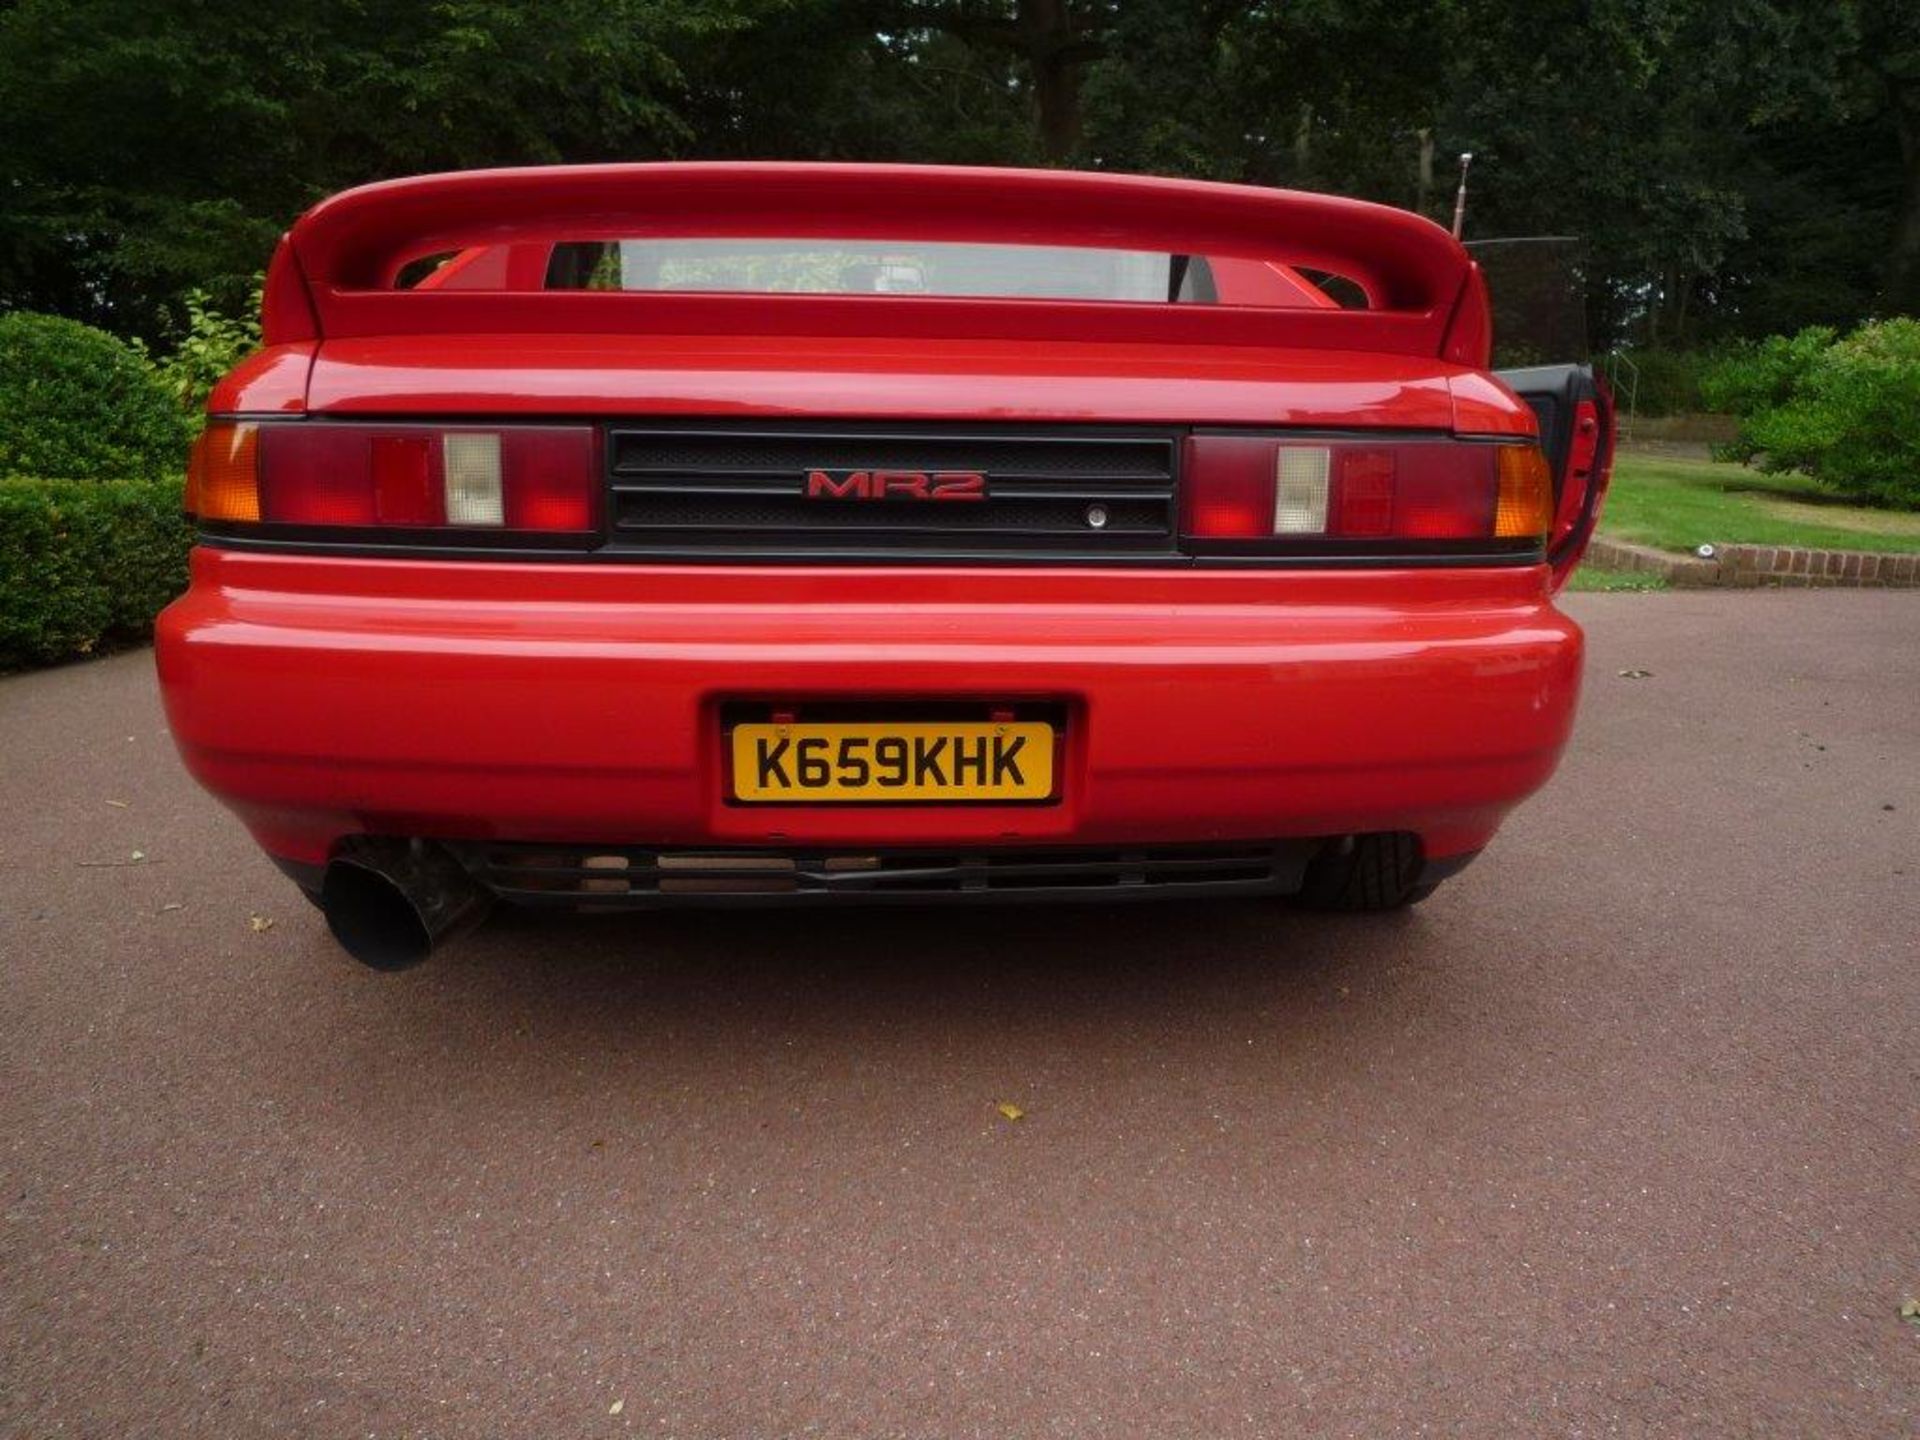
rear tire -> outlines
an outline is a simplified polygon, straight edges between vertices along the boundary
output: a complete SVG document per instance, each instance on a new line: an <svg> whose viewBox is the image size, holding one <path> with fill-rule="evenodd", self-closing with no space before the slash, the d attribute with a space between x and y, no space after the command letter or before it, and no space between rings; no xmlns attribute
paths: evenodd
<svg viewBox="0 0 1920 1440"><path fill-rule="evenodd" d="M1418 839L1409 833L1397 832L1355 836L1332 844L1309 864L1296 903L1305 909L1347 913L1381 913L1406 908L1429 897L1438 883L1419 883L1424 861Z"/></svg>

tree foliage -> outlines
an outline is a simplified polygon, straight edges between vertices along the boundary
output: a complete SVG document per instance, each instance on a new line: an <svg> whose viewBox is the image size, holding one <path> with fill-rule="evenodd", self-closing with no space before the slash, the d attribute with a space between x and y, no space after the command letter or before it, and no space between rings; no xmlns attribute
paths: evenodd
<svg viewBox="0 0 1920 1440"><path fill-rule="evenodd" d="M49 309L156 337L188 288L204 289L216 310L236 310L279 229L314 199L354 183L423 170L497 164L683 157L802 157L1089 165L1338 190L1447 217L1457 153L1476 153L1469 235L1578 235L1590 328L1596 343L1682 344L1914 309L1920 301L1920 7L1907 0L1208 0L323 0L287 7L240 0L12 0L0 12L0 307Z"/></svg>
<svg viewBox="0 0 1920 1440"><path fill-rule="evenodd" d="M229 372L260 348L262 337L260 320L261 290L255 286L243 311L229 315L216 308L205 289L188 289L181 302L186 316L172 336L165 356L154 364L155 375L184 412L197 419L214 386Z"/></svg>
<svg viewBox="0 0 1920 1440"><path fill-rule="evenodd" d="M0 11L0 189L14 201L0 215L0 299L152 331L163 299L197 283L229 306L241 298L280 229L308 204L338 188L421 169L664 156L687 147L692 135L680 110L681 56L741 22L728 0L548 0L529 6L502 0L314 0L282 6L249 0L22 0Z"/></svg>

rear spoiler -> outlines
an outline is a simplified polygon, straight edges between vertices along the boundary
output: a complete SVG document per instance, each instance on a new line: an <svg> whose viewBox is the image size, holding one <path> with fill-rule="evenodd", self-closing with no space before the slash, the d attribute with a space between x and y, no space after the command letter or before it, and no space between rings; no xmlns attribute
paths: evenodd
<svg viewBox="0 0 1920 1440"><path fill-rule="evenodd" d="M1484 286L1467 251L1442 228L1409 212L1339 197L1185 180L1080 172L940 167L757 163L673 163L512 169L432 175L370 185L329 198L298 219L275 253L266 284L264 323L269 345L371 335L489 333L853 334L1279 345L1433 356L1484 369L1491 337ZM393 279L408 262L469 247L688 236L822 238L1076 245L1269 260L1348 277L1369 297L1365 310L875 295L755 295L542 290L396 290Z"/></svg>

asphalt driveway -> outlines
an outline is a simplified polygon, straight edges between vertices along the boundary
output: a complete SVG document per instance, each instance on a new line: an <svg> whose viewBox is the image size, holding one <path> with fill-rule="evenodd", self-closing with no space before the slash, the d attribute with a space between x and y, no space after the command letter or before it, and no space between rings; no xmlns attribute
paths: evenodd
<svg viewBox="0 0 1920 1440"><path fill-rule="evenodd" d="M1328 921L1254 905L1152 909L510 920L405 976L367 974L334 952L318 919L174 761L143 653L0 682L0 1435L419 1436L1903 1436L1920 1424L1920 1328L1897 1313L1920 1281L1920 595L1833 592L1575 596L1593 643L1584 716L1566 768L1478 864L1409 918Z"/></svg>

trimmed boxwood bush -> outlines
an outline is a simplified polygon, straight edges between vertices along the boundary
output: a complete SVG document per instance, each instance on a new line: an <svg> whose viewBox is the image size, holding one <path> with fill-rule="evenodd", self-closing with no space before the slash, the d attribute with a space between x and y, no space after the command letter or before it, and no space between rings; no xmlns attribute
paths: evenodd
<svg viewBox="0 0 1920 1440"><path fill-rule="evenodd" d="M139 478L181 471L194 425L139 351L104 331L58 316L16 312L0 315L0 475L56 476L79 480Z"/></svg>
<svg viewBox="0 0 1920 1440"><path fill-rule="evenodd" d="M182 480L59 480L0 479L0 670L85 655L103 643L136 641L149 635L157 612L185 587L192 528L181 513Z"/></svg>

